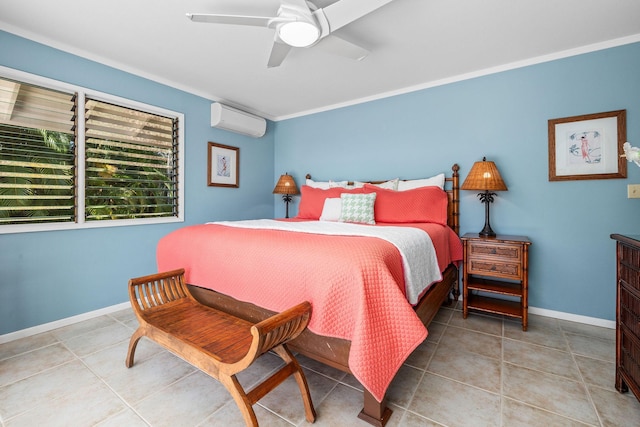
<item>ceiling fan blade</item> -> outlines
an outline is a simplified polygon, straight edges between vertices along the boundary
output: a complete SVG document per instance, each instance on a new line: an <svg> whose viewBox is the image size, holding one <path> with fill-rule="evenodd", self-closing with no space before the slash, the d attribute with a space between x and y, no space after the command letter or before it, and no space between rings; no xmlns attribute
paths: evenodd
<svg viewBox="0 0 640 427"><path fill-rule="evenodd" d="M272 68L280 66L288 54L291 49L290 45L275 40L272 49L268 62L267 67Z"/></svg>
<svg viewBox="0 0 640 427"><path fill-rule="evenodd" d="M341 0L316 11L313 15L324 15L324 19L328 22L330 33L360 18L389 3L394 0ZM323 17L317 17L318 21L322 21ZM325 35L323 30L323 37Z"/></svg>
<svg viewBox="0 0 640 427"><path fill-rule="evenodd" d="M268 27L277 19L276 17L254 16L232 15L214 14L209 14L187 13L186 16L194 22L212 23L223 24Z"/></svg>
<svg viewBox="0 0 640 427"><path fill-rule="evenodd" d="M333 34L323 39L314 46L315 49L320 49L328 53L352 59L360 61L366 57L369 53L369 51L355 44L345 40Z"/></svg>

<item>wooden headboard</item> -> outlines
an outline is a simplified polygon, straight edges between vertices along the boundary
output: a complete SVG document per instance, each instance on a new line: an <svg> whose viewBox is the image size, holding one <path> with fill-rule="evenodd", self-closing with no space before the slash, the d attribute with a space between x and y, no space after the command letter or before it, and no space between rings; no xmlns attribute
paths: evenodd
<svg viewBox="0 0 640 427"><path fill-rule="evenodd" d="M449 201L448 205L447 220L448 225L454 230L456 234L459 234L459 173L458 175L459 167L457 163L452 166L452 173L451 177L445 177L445 190L448 196ZM385 182L384 180L380 181L365 181L369 183L376 184ZM310 179L313 177L309 174L307 174L305 179ZM354 183L350 181L348 184L352 185Z"/></svg>

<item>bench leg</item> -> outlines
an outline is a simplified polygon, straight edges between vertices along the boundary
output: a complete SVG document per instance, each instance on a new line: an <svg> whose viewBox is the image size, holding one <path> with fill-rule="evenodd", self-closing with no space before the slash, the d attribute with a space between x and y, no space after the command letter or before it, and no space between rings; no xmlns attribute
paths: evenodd
<svg viewBox="0 0 640 427"><path fill-rule="evenodd" d="M247 427L258 427L257 419L250 400L234 374L230 376L222 373L220 373L219 378L220 381L226 388L232 396L241 412Z"/></svg>
<svg viewBox="0 0 640 427"><path fill-rule="evenodd" d="M314 423L316 416L314 407L312 402L308 385L306 378L303 374L300 365L287 347L282 344L271 349L277 354L288 364L294 365L294 370L293 374L295 379L298 384L301 394L305 409L305 416L308 422Z"/></svg>
<svg viewBox="0 0 640 427"><path fill-rule="evenodd" d="M134 333L131 338L130 341L127 356L125 363L126 367L129 368L133 365L134 357L136 348L139 341L144 335L144 330L139 327Z"/></svg>

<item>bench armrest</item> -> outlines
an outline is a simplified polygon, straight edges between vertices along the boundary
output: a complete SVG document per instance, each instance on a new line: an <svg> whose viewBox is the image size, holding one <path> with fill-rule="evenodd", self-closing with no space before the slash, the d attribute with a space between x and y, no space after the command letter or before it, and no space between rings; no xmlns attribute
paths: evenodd
<svg viewBox="0 0 640 427"><path fill-rule="evenodd" d="M130 301L136 315L140 316L145 311L176 300L191 297L184 281L184 268L170 271L140 277L129 280L129 291Z"/></svg>
<svg viewBox="0 0 640 427"><path fill-rule="evenodd" d="M256 357L272 348L296 338L307 326L311 313L311 305L307 300L297 305L280 313L274 315L252 326L251 331L254 337L254 341L258 346Z"/></svg>

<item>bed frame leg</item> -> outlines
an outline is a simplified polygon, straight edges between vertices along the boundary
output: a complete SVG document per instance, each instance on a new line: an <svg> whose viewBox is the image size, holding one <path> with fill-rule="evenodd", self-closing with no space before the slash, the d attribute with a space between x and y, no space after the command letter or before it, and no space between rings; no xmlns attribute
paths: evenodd
<svg viewBox="0 0 640 427"><path fill-rule="evenodd" d="M386 406L386 396L382 402L378 402L369 391L365 389L364 392L364 407L358 415L359 418L374 426L379 427L385 426L393 412Z"/></svg>

